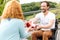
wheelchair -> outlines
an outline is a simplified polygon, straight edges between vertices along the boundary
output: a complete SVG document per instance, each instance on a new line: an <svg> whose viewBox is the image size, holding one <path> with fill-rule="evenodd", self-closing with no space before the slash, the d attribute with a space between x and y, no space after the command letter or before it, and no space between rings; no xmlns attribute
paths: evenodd
<svg viewBox="0 0 60 40"><path fill-rule="evenodd" d="M53 35L48 39L51 40L56 40L57 33L58 25L58 20L56 18L55 24L55 28L53 29L51 29L53 33ZM42 37L37 37L38 40L42 40Z"/></svg>

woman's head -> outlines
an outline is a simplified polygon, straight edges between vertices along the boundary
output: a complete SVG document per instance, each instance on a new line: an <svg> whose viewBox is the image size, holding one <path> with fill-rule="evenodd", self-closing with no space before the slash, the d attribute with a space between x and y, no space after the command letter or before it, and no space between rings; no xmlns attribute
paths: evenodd
<svg viewBox="0 0 60 40"><path fill-rule="evenodd" d="M24 19L24 18L21 7L20 3L15 0L12 0L10 1L6 4L4 9L3 12L2 16L1 17L2 19L13 18Z"/></svg>

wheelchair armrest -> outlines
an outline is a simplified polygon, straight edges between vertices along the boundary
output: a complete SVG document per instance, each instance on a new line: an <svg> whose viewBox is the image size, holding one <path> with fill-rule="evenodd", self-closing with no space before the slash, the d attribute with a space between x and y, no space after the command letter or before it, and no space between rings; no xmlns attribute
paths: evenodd
<svg viewBox="0 0 60 40"><path fill-rule="evenodd" d="M53 31L53 32L57 30L55 28L50 30Z"/></svg>
<svg viewBox="0 0 60 40"><path fill-rule="evenodd" d="M54 35L56 31L56 29L51 29L51 30L53 34Z"/></svg>

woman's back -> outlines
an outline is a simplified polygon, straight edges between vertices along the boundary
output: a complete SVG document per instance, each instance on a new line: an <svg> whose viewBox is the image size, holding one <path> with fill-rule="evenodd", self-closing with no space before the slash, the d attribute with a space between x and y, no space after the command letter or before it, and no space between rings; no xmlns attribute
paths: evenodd
<svg viewBox="0 0 60 40"><path fill-rule="evenodd" d="M24 26L24 22L22 20L18 19L12 19L10 20L6 19L2 21L0 25L0 40L21 40L22 37L23 39L26 35Z"/></svg>

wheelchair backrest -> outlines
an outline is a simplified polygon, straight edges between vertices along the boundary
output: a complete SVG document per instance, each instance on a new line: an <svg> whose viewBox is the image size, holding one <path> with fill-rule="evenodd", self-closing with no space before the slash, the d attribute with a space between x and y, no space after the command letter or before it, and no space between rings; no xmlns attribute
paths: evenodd
<svg viewBox="0 0 60 40"><path fill-rule="evenodd" d="M58 28L58 20L56 18L55 25L55 32Z"/></svg>

